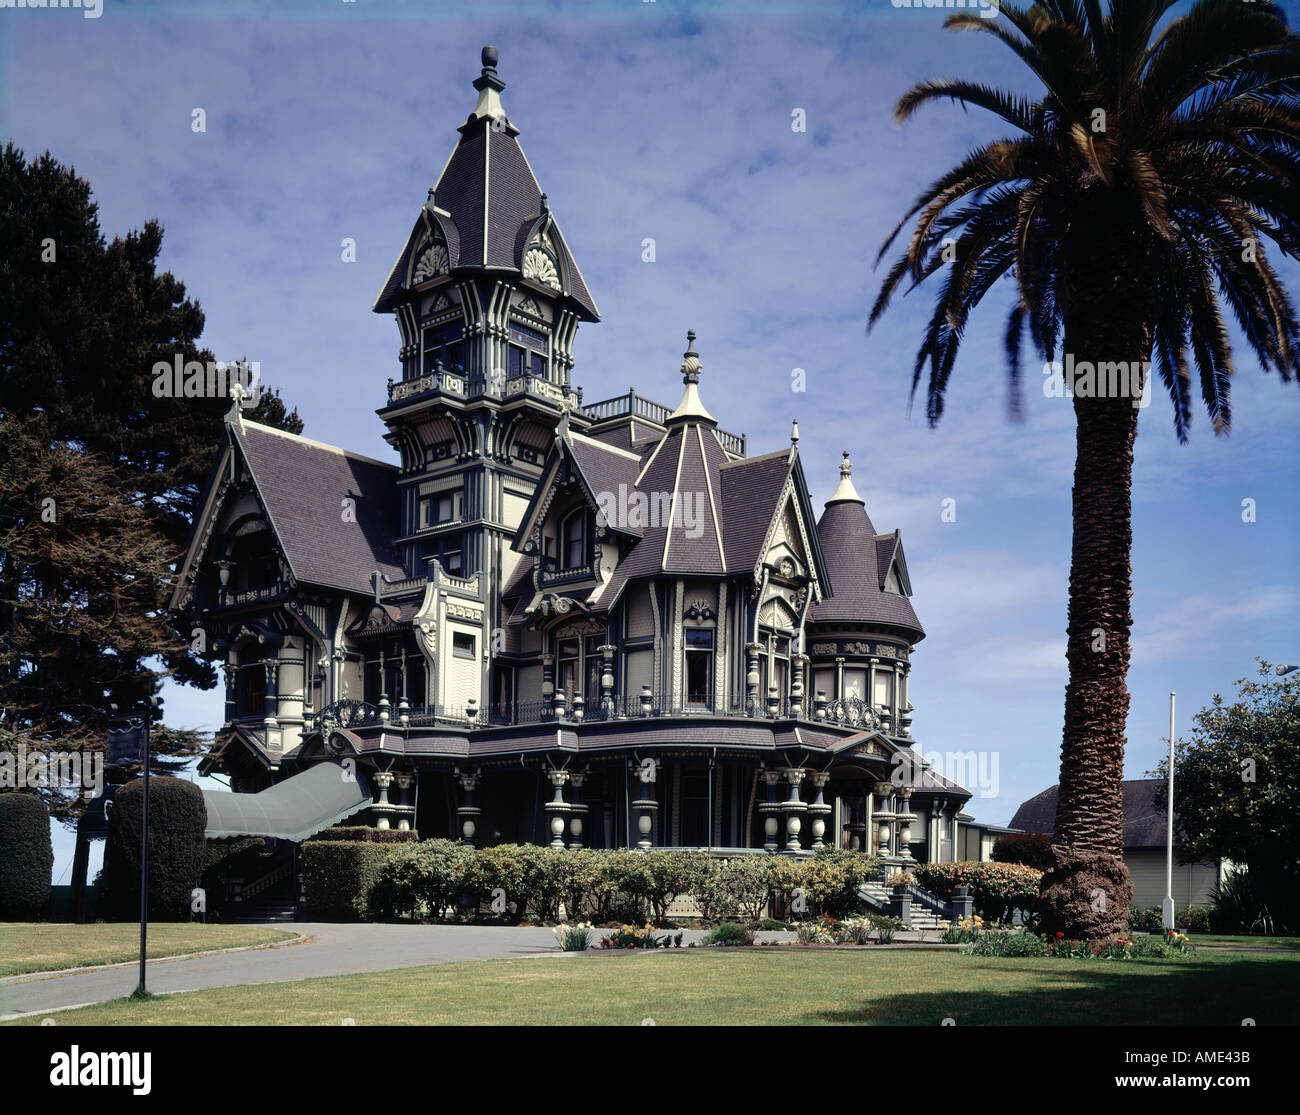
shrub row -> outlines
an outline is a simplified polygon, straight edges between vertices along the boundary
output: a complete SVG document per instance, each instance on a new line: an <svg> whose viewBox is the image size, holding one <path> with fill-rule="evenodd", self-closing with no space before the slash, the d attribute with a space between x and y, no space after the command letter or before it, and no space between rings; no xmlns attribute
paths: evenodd
<svg viewBox="0 0 1300 1115"><path fill-rule="evenodd" d="M345 842L356 841L390 844L415 843L419 841L418 831L412 830L384 829L368 826L336 826L321 831L311 838L316 841L341 841Z"/></svg>
<svg viewBox="0 0 1300 1115"><path fill-rule="evenodd" d="M300 861L304 901L309 919L323 921L365 921L369 896L385 863L391 858L404 851L406 846L362 840L342 841L328 838L324 840L311 839L302 845Z"/></svg>
<svg viewBox="0 0 1300 1115"><path fill-rule="evenodd" d="M800 916L852 912L857 906L856 890L876 868L876 860L863 854L828 849L808 859L763 855L739 856L725 862L703 853L668 850L648 852L580 850L561 851L535 845L499 845L480 850L469 849L448 840L431 840L398 849L384 863L367 891L354 894L354 908L375 919L474 914L484 902L492 913L518 921L530 914L545 920L558 920L562 905L566 916L600 922L639 922L648 916L661 925L668 920L668 907L679 897L692 897L706 919L761 917L771 897Z"/></svg>
<svg viewBox="0 0 1300 1115"><path fill-rule="evenodd" d="M966 861L954 863L916 864L911 868L918 885L944 899L950 899L955 889L965 886L973 897L975 911L987 920L1008 921L1016 909L1032 914L1038 909L1039 889L1043 872L1029 866L1006 863Z"/></svg>

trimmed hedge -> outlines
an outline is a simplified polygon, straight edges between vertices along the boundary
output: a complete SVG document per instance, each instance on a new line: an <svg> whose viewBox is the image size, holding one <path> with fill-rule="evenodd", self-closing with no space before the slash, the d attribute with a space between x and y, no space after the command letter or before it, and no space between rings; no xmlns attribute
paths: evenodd
<svg viewBox="0 0 1300 1115"><path fill-rule="evenodd" d="M389 844L414 843L419 841L418 831L412 830L383 829L367 826L339 826L322 830L310 838L315 841L359 841Z"/></svg>
<svg viewBox="0 0 1300 1115"><path fill-rule="evenodd" d="M379 878L381 869L390 859L406 850L403 845L363 840L344 841L311 839L301 846L301 869L304 901L309 919L323 921L356 921L365 919L370 905L371 890Z"/></svg>
<svg viewBox="0 0 1300 1115"><path fill-rule="evenodd" d="M709 921L731 916L761 917L771 894L784 905L801 896L799 916L852 912L858 904L856 891L878 864L865 854L826 849L807 859L758 854L735 857L727 863L703 853L662 848L645 853L622 850L554 850L540 845L497 845L476 851L447 840L432 840L401 849L383 864L377 879L366 885L365 895L351 895L352 908L373 918L473 916L486 901L494 914L518 921L530 914L545 920L559 920L561 904L568 919L639 924L648 916L662 925L674 900L689 895Z"/></svg>
<svg viewBox="0 0 1300 1115"><path fill-rule="evenodd" d="M193 783L168 776L151 776L149 799L149 920L189 920L192 891L200 885L204 866L206 811L202 791ZM109 829L104 864L107 916L114 920L131 920L140 917L140 860L142 827L143 779L137 779L120 787L109 815Z"/></svg>
<svg viewBox="0 0 1300 1115"><path fill-rule="evenodd" d="M0 793L0 886L0 920L25 921L36 920L43 916L48 908L54 859L50 829L50 814L44 802L32 795L21 793Z"/></svg>
<svg viewBox="0 0 1300 1115"><path fill-rule="evenodd" d="M950 899L955 889L963 886L967 887L974 901L974 910L988 921L1007 921L1016 909L1033 914L1038 912L1042 871L1023 865L974 861L915 865L911 869L918 885L944 899Z"/></svg>
<svg viewBox="0 0 1300 1115"><path fill-rule="evenodd" d="M1020 833L999 836L992 847L991 858L994 862L1028 866L1041 871L1051 870L1055 863L1055 856L1051 850L1049 838L1045 834L1037 833Z"/></svg>

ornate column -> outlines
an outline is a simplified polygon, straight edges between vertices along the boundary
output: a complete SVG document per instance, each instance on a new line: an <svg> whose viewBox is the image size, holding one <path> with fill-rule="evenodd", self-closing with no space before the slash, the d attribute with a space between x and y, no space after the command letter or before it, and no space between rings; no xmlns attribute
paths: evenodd
<svg viewBox="0 0 1300 1115"><path fill-rule="evenodd" d="M756 643L746 643L745 648L747 661L746 680L746 714L752 716L760 716L762 711L760 706L758 689L759 685L758 655L763 645Z"/></svg>
<svg viewBox="0 0 1300 1115"><path fill-rule="evenodd" d="M585 772L575 772L570 775L570 779L573 789L569 827L570 837L569 848L575 850L583 847L583 837L584 819L588 813L589 807L581 802L581 789L585 780Z"/></svg>
<svg viewBox="0 0 1300 1115"><path fill-rule="evenodd" d="M375 784L379 789L379 798L372 811L376 814L376 827L380 829L390 829L390 823L388 814L391 810L388 798L388 790L394 779L394 775L388 772L377 772L372 777Z"/></svg>
<svg viewBox="0 0 1300 1115"><path fill-rule="evenodd" d="M769 852L776 853L778 846L778 819L782 810L782 804L776 800L776 788L781 778L780 772L775 770L763 770L762 776L767 788L765 801L758 806L758 810L764 817L765 842L763 847Z"/></svg>
<svg viewBox="0 0 1300 1115"><path fill-rule="evenodd" d="M894 787L889 781L876 782L875 791L880 799L880 807L875 811L876 837L876 854L883 859L893 858L893 842L894 824L896 817L891 801Z"/></svg>
<svg viewBox="0 0 1300 1115"><path fill-rule="evenodd" d="M234 664L228 662L222 666L225 682L225 726L233 723L237 715L237 691L238 667Z"/></svg>
<svg viewBox="0 0 1300 1115"><path fill-rule="evenodd" d="M278 662L273 659L269 659L264 662L266 678L266 690L264 708L264 727L271 729L278 727L277 715L278 694L277 690Z"/></svg>
<svg viewBox="0 0 1300 1115"><path fill-rule="evenodd" d="M875 683L876 669L879 664L879 658L875 657L871 657L868 664L867 691L865 695L865 701L866 707L870 710L876 709L876 690Z"/></svg>
<svg viewBox="0 0 1300 1115"><path fill-rule="evenodd" d="M801 816L808 809L799 797L799 787L807 772L802 768L788 768L783 772L790 785L789 797L782 807L786 818L786 830L787 836L786 851L792 853L802 850L800 838L802 824Z"/></svg>
<svg viewBox="0 0 1300 1115"><path fill-rule="evenodd" d="M908 670L900 664L897 677L899 718L899 734L904 737L910 738L911 734L912 713L907 695L908 683Z"/></svg>
<svg viewBox="0 0 1300 1115"><path fill-rule="evenodd" d="M614 680L614 671L613 656L616 648L612 645L606 644L598 648L602 656L601 691L600 699L601 703L601 709L606 718L612 718L614 714L614 700L613 696Z"/></svg>
<svg viewBox="0 0 1300 1115"><path fill-rule="evenodd" d="M826 826L826 817L833 812L833 807L824 801L824 790L829 778L828 772L810 773L809 778L815 792L814 801L806 808L811 820L812 848L820 848L824 846L824 837Z"/></svg>
<svg viewBox="0 0 1300 1115"><path fill-rule="evenodd" d="M566 770L551 770L548 774L554 789L553 801L546 803L545 810L551 816L550 824L552 835L550 843L551 848L563 849L565 845L564 838L566 823L565 817L570 811L570 806L564 801L564 787L571 777Z"/></svg>
<svg viewBox="0 0 1300 1115"><path fill-rule="evenodd" d="M461 823L462 836L461 841L465 846L473 847L476 829L476 819L480 814L480 809L473 804L473 796L481 776L476 773L456 773L465 796L463 805L456 810Z"/></svg>
<svg viewBox="0 0 1300 1115"><path fill-rule="evenodd" d="M650 785L656 782L657 774L657 764L652 759L633 769L642 785L641 797L631 803L633 809L638 812L637 826L640 837L637 843L638 850L646 851L652 846L653 818L659 807L658 803L649 789Z"/></svg>
<svg viewBox="0 0 1300 1115"><path fill-rule="evenodd" d="M845 657L837 657L834 659L835 665L835 695L834 699L843 700L846 698L844 683L843 670L845 661Z"/></svg>
<svg viewBox="0 0 1300 1115"><path fill-rule="evenodd" d="M555 660L553 655L543 654L541 660L543 671L543 677L541 690L542 702L542 719L547 719L551 715L552 707L552 699L555 693L554 678L554 666Z"/></svg>
<svg viewBox="0 0 1300 1115"><path fill-rule="evenodd" d="M411 806L409 796L409 792L414 782L414 776L410 774L399 774L394 777L399 790L399 807L401 811L398 816L397 830L406 831L411 830Z"/></svg>
<svg viewBox="0 0 1300 1115"><path fill-rule="evenodd" d="M790 702L790 715L797 720L804 717L804 683L806 668L810 660L806 654L797 653L792 656L792 678Z"/></svg>
<svg viewBox="0 0 1300 1115"><path fill-rule="evenodd" d="M919 818L910 811L910 800L913 790L912 786L903 786L898 789L897 793L900 800L898 818L899 831L898 854L906 861L914 861L909 845L911 836L911 825Z"/></svg>

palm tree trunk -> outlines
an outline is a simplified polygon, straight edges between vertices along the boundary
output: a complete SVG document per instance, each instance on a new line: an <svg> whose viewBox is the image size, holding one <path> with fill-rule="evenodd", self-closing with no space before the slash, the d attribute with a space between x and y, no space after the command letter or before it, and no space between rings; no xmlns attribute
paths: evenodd
<svg viewBox="0 0 1300 1115"><path fill-rule="evenodd" d="M1093 230L1091 242L1079 245L1084 266L1074 272L1066 314L1065 349L1077 371L1114 361L1141 379L1121 378L1116 385L1095 377L1092 388L1112 388L1127 382L1127 390L1083 397L1083 379L1075 381L1076 461L1072 495L1073 529L1067 627L1068 668L1057 813L1052 846L1058 863L1042 880L1042 923L1045 930L1088 941L1125 932L1132 889L1123 862L1123 763L1129 696L1125 681L1130 661L1131 597L1131 478L1139 410L1136 402L1150 365L1149 293L1137 275L1118 272L1116 263L1135 253L1116 250L1115 237L1126 235L1099 214L1085 225Z"/></svg>

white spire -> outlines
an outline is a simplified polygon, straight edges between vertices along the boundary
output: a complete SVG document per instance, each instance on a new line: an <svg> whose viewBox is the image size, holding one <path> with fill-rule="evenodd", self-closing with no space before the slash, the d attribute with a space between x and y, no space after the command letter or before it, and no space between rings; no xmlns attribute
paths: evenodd
<svg viewBox="0 0 1300 1115"><path fill-rule="evenodd" d="M472 116L480 118L488 118L502 121L502 126L506 126L507 120L499 95L506 85L497 76L496 66L498 59L498 50L493 46L489 45L482 48L481 55L482 69L480 77L473 82L474 88L480 93Z"/></svg>
<svg viewBox="0 0 1300 1115"><path fill-rule="evenodd" d="M861 503L865 508L865 502L855 489L851 479L852 466L849 457L849 450L844 450L842 457L842 461L840 465L840 480L836 488L826 505L829 506L834 503L851 501Z"/></svg>
<svg viewBox="0 0 1300 1115"><path fill-rule="evenodd" d="M698 384L701 366L698 353L694 350L695 330L688 330L688 347L681 367L685 388L682 399L677 408L666 420L670 422L676 419L694 419L716 424L716 421L703 405L698 390Z"/></svg>

